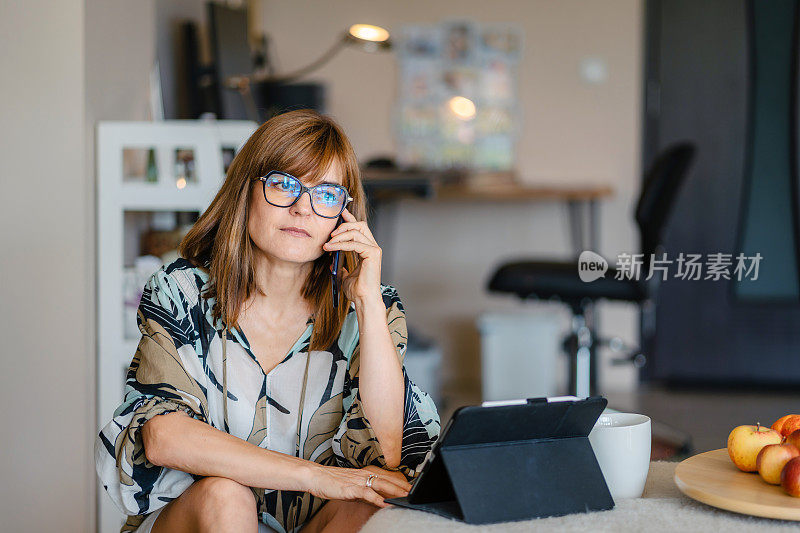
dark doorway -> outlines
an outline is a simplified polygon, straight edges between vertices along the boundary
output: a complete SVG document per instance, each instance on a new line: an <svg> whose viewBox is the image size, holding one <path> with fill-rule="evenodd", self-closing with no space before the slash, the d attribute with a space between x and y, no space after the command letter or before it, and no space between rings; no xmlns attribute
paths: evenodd
<svg viewBox="0 0 800 533"><path fill-rule="evenodd" d="M730 278L690 280L670 278L662 284L656 304L656 334L645 342L649 357L642 379L681 383L713 383L723 385L800 385L800 304L798 276L797 199L797 34L798 2L794 0L757 1L703 0L648 0L647 5L643 164L646 169L660 150L674 142L688 139L697 145L697 158L679 197L665 236L665 248L670 260L682 253L731 255ZM739 281L733 271L739 253L749 257L761 253L758 278Z"/></svg>

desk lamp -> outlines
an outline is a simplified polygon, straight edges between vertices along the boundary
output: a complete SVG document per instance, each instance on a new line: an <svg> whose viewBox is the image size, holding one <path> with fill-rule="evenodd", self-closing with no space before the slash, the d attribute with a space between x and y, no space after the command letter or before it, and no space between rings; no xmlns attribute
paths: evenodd
<svg viewBox="0 0 800 533"><path fill-rule="evenodd" d="M287 83L296 80L321 67L336 55L340 49L346 46L352 46L368 52L373 52L391 49L392 45L389 38L389 31L379 26L358 23L351 26L321 57L304 67L289 73L276 75L261 73L244 74L236 76L232 76L225 79L225 86L230 89L238 90L244 100L251 118L258 121L258 114L250 87L251 83Z"/></svg>

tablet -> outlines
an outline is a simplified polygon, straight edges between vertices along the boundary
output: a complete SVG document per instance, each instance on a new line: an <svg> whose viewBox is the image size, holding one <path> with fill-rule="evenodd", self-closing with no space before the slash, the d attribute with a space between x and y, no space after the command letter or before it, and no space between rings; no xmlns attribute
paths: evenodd
<svg viewBox="0 0 800 533"><path fill-rule="evenodd" d="M471 489L459 486L457 477L470 476L476 481L484 475L486 483L500 483L500 490L504 490L505 480L490 480L493 468L498 473L521 457L556 457L569 449L569 461L578 467L591 470L590 478L599 476L602 489L590 489L596 492L605 492L598 507L613 505L587 437L608 401L601 397L579 398L572 396L559 396L485 402L480 405L463 406L458 408L444 427L406 497L386 499L388 503L432 512L453 518L466 519L457 496L468 497ZM501 458L506 463L492 467L490 463ZM490 523L468 519L472 523ZM445 454L449 455L449 461L443 460ZM536 473L543 469L539 466Z"/></svg>

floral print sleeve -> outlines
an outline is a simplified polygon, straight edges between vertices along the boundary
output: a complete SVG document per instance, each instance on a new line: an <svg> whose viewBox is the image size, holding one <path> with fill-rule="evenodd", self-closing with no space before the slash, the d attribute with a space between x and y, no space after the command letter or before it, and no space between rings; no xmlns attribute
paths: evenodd
<svg viewBox="0 0 800 533"><path fill-rule="evenodd" d="M95 454L97 472L103 486L113 501L130 518L121 531L134 531L147 514L160 508L180 495L194 480L192 474L154 465L145 456L141 433L142 426L153 417L180 410L199 420L207 421L208 406L204 387L197 380L194 329L189 305L177 279L167 274L163 266L146 283L137 313L137 323L142 336L127 373L124 402L115 410L113 418L100 432L96 439Z"/></svg>
<svg viewBox="0 0 800 533"><path fill-rule="evenodd" d="M431 396L414 384L403 366L403 377L405 386L404 421L400 465L396 469L387 466L378 441L364 413L358 385L360 347L357 342L349 360L343 394L344 416L333 439L333 450L339 465L360 468L371 465L403 472L410 479L417 475L427 454L440 432L440 418ZM394 286L381 284L382 297L387 310L387 324L399 358L403 363L407 345L407 328L404 307Z"/></svg>

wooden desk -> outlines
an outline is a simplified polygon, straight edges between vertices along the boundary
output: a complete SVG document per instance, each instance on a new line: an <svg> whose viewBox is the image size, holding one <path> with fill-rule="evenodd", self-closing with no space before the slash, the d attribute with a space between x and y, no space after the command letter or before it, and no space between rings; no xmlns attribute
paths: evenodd
<svg viewBox="0 0 800 533"><path fill-rule="evenodd" d="M382 169L362 169L364 187L372 203L379 204L403 198L417 198L428 201L459 202L507 202L554 201L565 202L568 208L571 237L576 255L587 249L599 252L599 217L597 201L613 195L613 188L603 185L574 185L566 187L517 183L509 173L497 173L490 175L471 175L458 171L423 171L417 172Z"/></svg>
<svg viewBox="0 0 800 533"><path fill-rule="evenodd" d="M467 185L444 185L437 187L436 196L439 200L452 200L523 201L548 200L563 201L594 201L611 195L613 191L610 187L601 185L592 185L577 187L560 187L544 185L507 184L473 186Z"/></svg>

